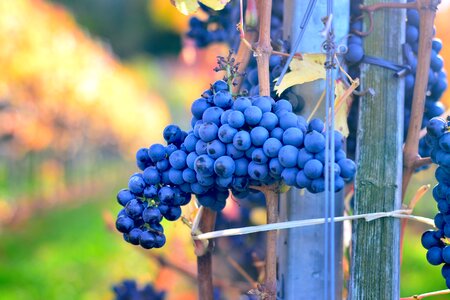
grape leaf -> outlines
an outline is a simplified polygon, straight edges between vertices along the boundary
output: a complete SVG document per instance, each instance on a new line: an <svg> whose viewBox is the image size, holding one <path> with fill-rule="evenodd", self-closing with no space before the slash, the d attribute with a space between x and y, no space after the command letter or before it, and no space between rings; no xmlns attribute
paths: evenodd
<svg viewBox="0 0 450 300"><path fill-rule="evenodd" d="M284 91L292 86L314 81L320 79L325 79L326 73L324 65L326 58L325 54L309 54L305 53L302 60L297 59L293 59L290 65L290 72L286 73L280 85L274 88L278 95L281 95Z"/></svg>
<svg viewBox="0 0 450 300"><path fill-rule="evenodd" d="M187 15L191 14L197 11L199 7L200 7L198 2L200 2L205 5L214 10L220 10L224 8L225 6L230 0L198 0L200 1L194 0L170 0L171 2L182 14Z"/></svg>
<svg viewBox="0 0 450 300"><path fill-rule="evenodd" d="M348 137L349 132L347 120L348 114L353 100L352 93L355 88L359 85L359 81L357 80L347 90L342 80L337 80L335 86L335 129L340 132L341 132L344 137Z"/></svg>

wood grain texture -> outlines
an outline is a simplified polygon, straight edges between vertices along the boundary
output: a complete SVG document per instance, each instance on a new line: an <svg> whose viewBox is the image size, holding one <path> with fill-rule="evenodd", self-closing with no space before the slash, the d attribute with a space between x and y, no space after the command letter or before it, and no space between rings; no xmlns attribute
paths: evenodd
<svg viewBox="0 0 450 300"><path fill-rule="evenodd" d="M367 95L360 98L357 146L357 173L355 181L355 201L354 210L355 214L395 210L401 207L402 150L403 130L403 109L404 89L403 80L394 77L393 72L376 66L363 64L361 68L361 91L372 87L376 92L375 96ZM353 222L351 269L349 292L349 299L399 299L399 248L400 224L399 220L392 218L384 218L370 222L361 220ZM402 64L402 55L401 46L404 41L405 10L397 9L385 9L377 11L374 15L374 31L364 39L364 48L367 55L383 58L398 64ZM363 4L367 5L388 1L366 0ZM395 0L390 2L400 3L405 1ZM364 27L368 28L367 21Z"/></svg>

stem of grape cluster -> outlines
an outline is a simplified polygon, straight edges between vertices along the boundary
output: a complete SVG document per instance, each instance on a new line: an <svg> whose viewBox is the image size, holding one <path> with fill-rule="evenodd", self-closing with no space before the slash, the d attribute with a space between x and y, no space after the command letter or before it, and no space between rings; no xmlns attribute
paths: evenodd
<svg viewBox="0 0 450 300"><path fill-rule="evenodd" d="M259 86L259 91L261 96L270 96L270 84L269 61L272 50L270 35L271 23L272 0L258 0L259 34L259 39L256 46L255 52L257 63ZM274 300L276 299L277 284L276 279L276 262L277 258L276 253L277 235L276 231L271 231L267 232L266 251L265 280L263 291L263 299ZM278 216L278 196L272 186L262 189L266 197L267 215L267 224L277 222Z"/></svg>
<svg viewBox="0 0 450 300"><path fill-rule="evenodd" d="M272 52L271 40L270 39L271 20L272 0L259 0L258 3L259 31L259 39L256 46L255 53L256 58L257 62L258 73L259 87L259 91L261 96L270 96L270 84L269 63L269 59Z"/></svg>
<svg viewBox="0 0 450 300"><path fill-rule="evenodd" d="M416 78L413 95L410 123L403 153L403 171L402 194L404 198L406 189L420 158L418 151L418 147L423 116L428 82L429 71L433 34L433 28L436 10L440 0L417 0L420 17L420 33L419 42L418 61L416 74Z"/></svg>
<svg viewBox="0 0 450 300"><path fill-rule="evenodd" d="M198 249L196 249L197 261L197 265L198 293L198 299L203 300L208 300L213 299L212 257L211 251L213 247L212 241L209 241L208 245L206 249L200 249L201 251L197 251ZM199 232L209 232L214 230L216 217L216 212L208 208L204 207L203 213L200 220L199 225Z"/></svg>

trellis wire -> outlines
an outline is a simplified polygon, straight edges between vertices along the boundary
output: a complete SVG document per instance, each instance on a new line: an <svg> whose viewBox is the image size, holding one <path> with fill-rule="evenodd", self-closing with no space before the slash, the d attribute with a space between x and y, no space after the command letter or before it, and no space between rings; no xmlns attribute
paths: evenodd
<svg viewBox="0 0 450 300"><path fill-rule="evenodd" d="M204 240L213 239L221 237L242 235L273 230L278 230L317 225L324 224L325 222L325 218L318 218L312 219L291 221L245 227L221 230L196 235L192 235L194 240ZM433 219L420 216L411 215L411 210L405 209L401 210L396 210L388 212L379 212L347 216L334 217L334 222L342 222L348 220L364 219L368 222L381 218L390 217L413 220L422 223L426 224L432 227L435 227Z"/></svg>

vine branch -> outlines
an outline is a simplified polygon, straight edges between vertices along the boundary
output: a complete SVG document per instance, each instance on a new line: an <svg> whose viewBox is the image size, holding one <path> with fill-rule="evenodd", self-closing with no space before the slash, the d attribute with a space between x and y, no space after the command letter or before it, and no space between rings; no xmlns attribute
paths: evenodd
<svg viewBox="0 0 450 300"><path fill-rule="evenodd" d="M269 59L273 49L272 49L270 37L271 21L272 0L258 0L259 33L259 38L255 49L255 53L257 62L259 85L259 91L261 96L270 96L270 84L269 63Z"/></svg>
<svg viewBox="0 0 450 300"><path fill-rule="evenodd" d="M419 0L417 3L420 16L420 24L419 28L420 32L419 42L418 61L416 76L416 83L414 87L413 98L411 113L410 123L403 153L403 171L402 194L404 196L409 182L420 158L418 154L418 147L427 89L431 50L433 35L433 27L437 6L441 0Z"/></svg>
<svg viewBox="0 0 450 300"><path fill-rule="evenodd" d="M404 298L400 298L400 300L412 300L423 299L429 297L441 295L450 294L450 290L448 288L447 290L443 290L432 292L421 294L420 295L416 295Z"/></svg>

